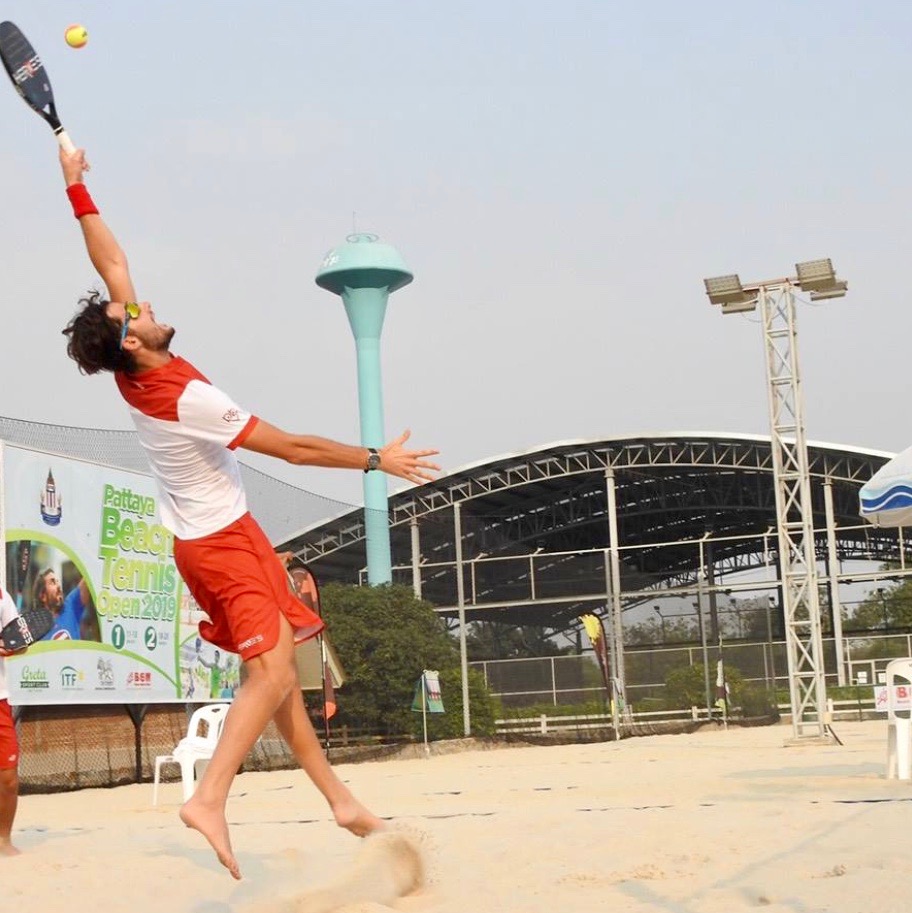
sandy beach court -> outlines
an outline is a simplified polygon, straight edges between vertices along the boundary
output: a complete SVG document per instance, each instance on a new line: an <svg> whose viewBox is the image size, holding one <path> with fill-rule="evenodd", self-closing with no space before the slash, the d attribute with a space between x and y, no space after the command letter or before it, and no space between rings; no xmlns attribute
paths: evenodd
<svg viewBox="0 0 912 913"><path fill-rule="evenodd" d="M886 722L836 724L843 745L784 747L790 727L703 729L693 734L652 736L602 744L455 749L430 757L339 765L339 773L370 806L420 845L427 864L427 886L420 892L385 905L365 901L345 906L345 913L462 913L642 913L726 913L761 910L771 913L905 913L912 907L912 852L907 835L912 813L912 785L885 778ZM5 878L2 909L78 913L219 913L295 909L278 903L350 870L362 844L334 826L323 803L301 772L244 773L237 778L228 807L234 845L245 879L238 884L219 866L201 837L178 823L179 783L163 784L159 807L151 807L152 785L21 797L14 838L24 855L0 862Z"/></svg>

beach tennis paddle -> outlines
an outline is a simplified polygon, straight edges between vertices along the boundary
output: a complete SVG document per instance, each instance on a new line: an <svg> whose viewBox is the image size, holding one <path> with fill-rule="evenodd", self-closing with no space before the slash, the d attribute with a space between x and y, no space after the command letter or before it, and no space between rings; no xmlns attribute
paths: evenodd
<svg viewBox="0 0 912 913"><path fill-rule="evenodd" d="M315 577L308 567L299 559L293 558L290 563L287 572L292 590L299 600L316 614L322 617L319 588Z"/></svg>
<svg viewBox="0 0 912 913"><path fill-rule="evenodd" d="M8 20L0 23L0 59L16 90L26 103L50 125L61 147L68 153L75 152L75 147L62 125L57 114L53 93L47 72L39 56L30 43L16 25Z"/></svg>
<svg viewBox="0 0 912 913"><path fill-rule="evenodd" d="M26 648L46 635L52 628L54 624L54 617L50 610L44 607L36 607L24 610L0 630L0 638L5 649L11 652L17 652Z"/></svg>

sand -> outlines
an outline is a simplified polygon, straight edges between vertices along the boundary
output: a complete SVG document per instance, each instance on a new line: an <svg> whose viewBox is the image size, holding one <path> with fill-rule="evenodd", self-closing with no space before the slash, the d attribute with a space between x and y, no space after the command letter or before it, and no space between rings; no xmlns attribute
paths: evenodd
<svg viewBox="0 0 912 913"><path fill-rule="evenodd" d="M789 727L703 729L690 735L663 735L590 745L507 747L338 766L338 771L360 797L421 852L426 870L425 887L403 898L361 896L343 908L346 913L499 913L573 913L661 911L665 913L727 913L762 910L771 913L906 913L912 906L912 849L906 835L912 815L912 784L885 778L886 722L838 723L835 730L845 744L786 746ZM200 836L178 825L179 783L163 784L159 807L151 807L151 784L21 798L14 838L24 855L0 861L5 886L0 909L68 913L103 910L107 913L211 913L319 910L319 891L347 876L371 888L370 860L364 843L337 829L302 773L285 771L239 775L229 805L234 845L245 878L238 884L219 866ZM310 908L288 900L309 892Z"/></svg>

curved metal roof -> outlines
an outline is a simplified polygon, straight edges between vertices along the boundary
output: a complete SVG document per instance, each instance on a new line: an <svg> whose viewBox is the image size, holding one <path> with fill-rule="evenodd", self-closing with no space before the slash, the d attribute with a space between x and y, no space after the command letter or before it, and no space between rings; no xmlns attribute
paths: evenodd
<svg viewBox="0 0 912 913"><path fill-rule="evenodd" d="M464 561L482 558L471 571L485 575L486 601L466 607L470 618L497 606L514 622L558 624L579 610L584 588L605 571L597 553L588 562L553 556L608 548L606 473L614 475L624 592L685 583L696 574L692 541L705 537L712 542L712 561L721 575L763 564L776 544L775 492L770 437L684 431L587 440L565 441L464 466L431 483L391 495L389 513L395 581L412 582L412 524L417 524L421 558L428 570L422 572L423 595L445 611L455 605L455 573L444 568L455 560L453 503L461 504ZM896 556L896 532L871 528L858 518L857 490L893 454L856 447L814 442L808 444L815 529L825 529L823 481L832 482L838 557L885 561ZM365 563L363 510L357 509L306 529L282 543L311 565L321 579L356 582ZM537 572L531 563L524 574L487 559L534 554L545 578L543 560L550 555L555 579L548 592L512 611L510 594L528 587L520 579Z"/></svg>

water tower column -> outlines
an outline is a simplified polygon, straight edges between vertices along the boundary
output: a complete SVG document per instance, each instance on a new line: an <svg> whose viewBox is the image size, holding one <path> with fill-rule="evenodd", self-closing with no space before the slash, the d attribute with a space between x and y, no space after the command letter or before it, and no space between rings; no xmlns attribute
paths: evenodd
<svg viewBox="0 0 912 913"><path fill-rule="evenodd" d="M361 441L365 447L380 448L385 442L380 354L380 339L389 294L412 281L412 277L397 251L389 245L378 243L376 235L357 234L348 236L346 243L327 253L316 277L319 286L341 296L356 343ZM389 536L387 480L383 472L368 472L364 478L364 499L368 582L373 585L391 582L391 556Z"/></svg>
<svg viewBox="0 0 912 913"><path fill-rule="evenodd" d="M343 294L343 300L356 345L361 444L367 447L381 448L385 443L385 437L381 372L380 339L388 296L375 289L348 289ZM391 553L389 536L387 476L382 472L369 472L364 475L363 485L368 579L370 585L391 582Z"/></svg>

